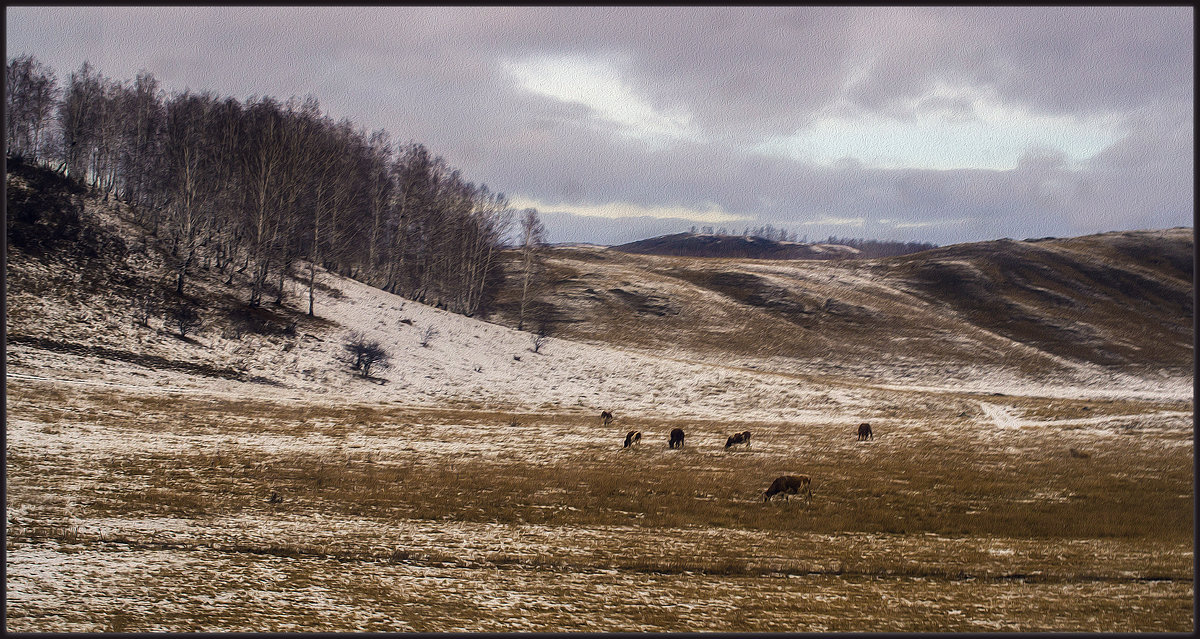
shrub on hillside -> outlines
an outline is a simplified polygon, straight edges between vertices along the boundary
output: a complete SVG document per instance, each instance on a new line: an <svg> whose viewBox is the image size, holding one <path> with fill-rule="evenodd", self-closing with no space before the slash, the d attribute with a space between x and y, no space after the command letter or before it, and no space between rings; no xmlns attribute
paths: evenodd
<svg viewBox="0 0 1200 639"><path fill-rule="evenodd" d="M531 336L532 351L535 353L539 353L541 348L546 342L549 339L544 330L543 330Z"/></svg>
<svg viewBox="0 0 1200 639"><path fill-rule="evenodd" d="M186 337L187 333L192 332L200 327L202 321L199 312L193 303L185 299L181 299L174 302L168 307L166 319L169 323L176 327L180 337Z"/></svg>
<svg viewBox="0 0 1200 639"><path fill-rule="evenodd" d="M390 356L378 341L368 339L361 333L357 332L351 335L349 342L344 345L345 350L352 356L351 366L353 370L359 371L363 378L369 378L372 368L385 368L389 366Z"/></svg>
<svg viewBox="0 0 1200 639"><path fill-rule="evenodd" d="M140 293L135 296L132 303L133 316L137 323L144 327L149 327L150 318L158 312L160 303L156 296L152 290L147 290Z"/></svg>

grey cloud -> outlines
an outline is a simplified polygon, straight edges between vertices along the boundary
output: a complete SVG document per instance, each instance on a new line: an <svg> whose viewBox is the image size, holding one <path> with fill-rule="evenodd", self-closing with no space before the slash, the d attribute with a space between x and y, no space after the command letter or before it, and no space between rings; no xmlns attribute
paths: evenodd
<svg viewBox="0 0 1200 639"><path fill-rule="evenodd" d="M920 95L940 80L989 87L1008 100L1053 113L1096 112L1127 109L1150 100L1190 95L1193 75L1193 9L1186 7L923 7L882 10L860 8L855 15L867 25L859 32L877 34L877 38L860 43L879 56L868 77L851 94L856 101L876 109L896 108L900 102Z"/></svg>
<svg viewBox="0 0 1200 639"><path fill-rule="evenodd" d="M693 226L703 226L695 221L676 218L662 218L640 217L617 220L550 212L541 214L541 218L547 229L548 241L552 243L587 243L607 245L616 245L662 235L688 231Z"/></svg>
<svg viewBox="0 0 1200 639"><path fill-rule="evenodd" d="M347 117L366 129L387 128L395 140L421 140L474 180L511 196L581 205L620 201L649 206L721 207L728 212L756 216L749 226L766 223L793 228L823 218L865 218L864 227L804 226L811 238L830 233L940 242L1080 233L1129 226L1190 225L1192 205L1193 30L1191 8L1080 7L1056 8L857 7L853 8L604 7L164 8L8 8L8 55L30 52L65 76L86 58L109 77L130 78L147 67L170 89L209 89L243 99L251 94L316 96L334 118ZM745 145L773 134L791 133L842 97L849 80L865 69L847 96L857 107L897 116L912 115L908 103L941 80L989 88L1003 101L1057 114L1119 113L1131 135L1079 168L1052 153L1031 154L1013 171L873 170L851 160L828 168L750 152ZM532 55L608 55L626 66L632 87L658 109L687 109L702 136L651 143L621 135L588 108L525 92L500 64ZM621 240L629 233L686 230L689 220L574 220L551 216L557 226ZM963 99L947 98L916 104L916 109L971 115ZM894 227L879 218L929 226Z"/></svg>
<svg viewBox="0 0 1200 639"><path fill-rule="evenodd" d="M519 156L491 155L497 183L513 184L523 179L531 186L525 193L552 202L600 204L615 200L700 207L703 202L716 202L728 212L754 214L759 221L796 229L799 224L828 216L919 222L925 220L970 220L952 225L915 227L901 233L886 225L872 230L908 239L950 242L993 237L1022 237L1077 234L1118 229L1122 218L1137 227L1189 225L1192 195L1190 159L1191 133L1178 131L1161 139L1133 137L1082 168L1072 169L1059 152L1031 154L1015 169L1007 171L981 170L872 170L853 163L827 168L702 144L650 153L599 138L573 146L567 136L550 143L544 155L524 161ZM848 229L829 229L842 236Z"/></svg>

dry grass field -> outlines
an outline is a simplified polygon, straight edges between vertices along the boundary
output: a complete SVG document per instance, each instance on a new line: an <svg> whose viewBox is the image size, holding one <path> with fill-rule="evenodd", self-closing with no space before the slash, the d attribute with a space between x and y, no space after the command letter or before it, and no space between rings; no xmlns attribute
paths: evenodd
<svg viewBox="0 0 1200 639"><path fill-rule="evenodd" d="M527 412L265 399L8 380L7 624L10 631L1069 631L1191 631L1193 627L1193 458L1190 402L1055 399L897 390L870 415L876 439L856 442L854 421L738 422L623 416L607 428L591 412ZM763 491L773 478L788 471L812 475L814 499L763 502ZM743 428L753 431L751 446L724 450L725 436ZM682 450L667 449L667 432L679 425L689 434ZM620 445L629 428L646 433L641 443L627 450Z"/></svg>
<svg viewBox="0 0 1200 639"><path fill-rule="evenodd" d="M534 350L531 331L517 331L512 289L488 318L457 316L319 269L315 315L308 318L306 279L287 279L280 304L246 308L246 283L200 267L188 276L187 293L201 311L202 324L184 337L163 318L138 316L138 294L174 281L171 261L121 205L86 196L87 238L121 238L129 253L10 250L6 267L6 630L15 632L518 631L896 631L1190 631L1194 629L1193 230L1105 234L1075 239L958 245L901 258L837 262L742 260L629 255L598 247L551 248L536 311L549 320L551 338ZM355 334L379 341L393 360L367 379L352 370L345 347ZM812 476L813 500L762 500L774 477L802 473ZM728 434L751 430L750 447L723 448ZM668 449L668 433L677 426L688 432L683 449ZM645 433L638 446L621 447L629 429ZM874 440L856 441L862 421L872 423ZM601 409L617 413L613 425L601 424Z"/></svg>

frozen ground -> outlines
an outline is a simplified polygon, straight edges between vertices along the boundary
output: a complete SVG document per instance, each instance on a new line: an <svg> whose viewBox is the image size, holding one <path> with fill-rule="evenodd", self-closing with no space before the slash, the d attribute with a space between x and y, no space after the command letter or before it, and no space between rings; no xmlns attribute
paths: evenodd
<svg viewBox="0 0 1200 639"><path fill-rule="evenodd" d="M868 376L783 368L766 361L705 362L552 339L534 354L529 335L399 299L349 280L324 276L337 295L323 294L316 308L332 325L288 339L251 336L236 342L202 331L192 343L136 330L123 317L110 318L107 347L238 367L276 383L238 382L10 343L7 364L7 624L12 631L997 631L1190 631L1194 622L1191 535L1112 530L1111 513L1173 513L1192 506L1192 381L1165 377L1132 380L1097 371L1082 384L1011 378L976 369L947 384L904 383L895 366ZM394 363L371 381L352 374L341 347L354 330L382 341ZM782 472L811 472L818 493L812 506L761 501L763 487ZM1062 516L1096 519L1096 532L1037 532L1009 522L1012 513L1027 513L1033 527ZM755 432L751 449L723 450L724 436L747 427ZM667 451L665 434L676 425L689 431L684 451ZM860 421L871 421L877 439L860 445L852 435ZM636 450L619 447L628 428L647 434ZM57 318L46 332L71 331L80 318ZM618 421L605 429L597 418L601 409L615 410ZM1105 499L1142 494L1147 505Z"/></svg>
<svg viewBox="0 0 1200 639"><path fill-rule="evenodd" d="M160 330L147 332L113 313L94 343L131 352L147 351L173 360L198 361L219 368L248 371L277 383L252 385L141 366L122 361L45 351L23 344L8 344L9 378L51 378L122 387L300 399L325 396L336 401L434 406L448 403L590 412L615 409L630 415L694 417L731 416L753 420L788 419L813 407L815 399L833 388L851 411L890 391L999 393L1034 397L1128 399L1186 401L1193 395L1191 378L1164 376L1137 378L1081 364L1071 380L1031 380L980 365L943 372L937 386L906 378L904 362L888 357L841 372L822 370L820 362L732 359L722 361L681 352L673 356L657 356L618 347L550 339L534 354L532 335L418 304L351 280L323 273L322 281L338 293L320 293L316 313L333 324L327 328L289 338L249 335L240 340L226 339L215 330L203 331L187 343ZM390 368L376 372L377 380L365 380L350 372L343 346L356 331L378 341L393 355ZM73 314L51 314L43 329L46 336L69 335L82 323L95 322L95 310L82 309ZM291 294L298 299L306 292L293 281ZM24 297L9 303L17 306L36 302ZM428 330L435 333L420 346Z"/></svg>

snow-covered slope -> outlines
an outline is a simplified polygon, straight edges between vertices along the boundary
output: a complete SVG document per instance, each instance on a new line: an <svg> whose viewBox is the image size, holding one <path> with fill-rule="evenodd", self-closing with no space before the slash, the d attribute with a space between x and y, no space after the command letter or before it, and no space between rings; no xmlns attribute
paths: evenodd
<svg viewBox="0 0 1200 639"><path fill-rule="evenodd" d="M896 392L997 392L1054 397L1128 397L1190 399L1191 379L1176 373L1139 375L1036 353L1070 374L1038 378L984 357L931 367L918 350L901 345L868 357L848 357L845 340L820 346L842 324L853 329L871 306L901 295L869 273L813 263L803 267L748 263L741 278L780 299L753 300L740 307L724 292L736 284L721 284L720 273L683 276L639 255L620 261L590 252L576 265L599 283L616 283L630 298L647 289L639 304L653 306L659 293L687 312L663 317L640 313L638 323L609 323L640 331L637 335L610 328L604 339L574 336L580 331L557 331L534 353L533 334L423 305L337 275L318 270L314 319L307 317L307 289L300 278L286 281L283 305L257 309L276 321L273 330L236 331L229 312L244 308L243 290L223 284L224 275L197 269L186 280L188 295L202 303L205 324L182 339L161 316L139 324L132 301L141 287L171 285L171 270L144 230L130 224L121 205L85 198L91 234L121 237L128 249L120 259L70 257L63 252L40 255L9 249L7 376L69 379L82 384L109 384L234 395L462 407L509 411L545 411L702 418L718 420L836 418L850 420L896 399ZM827 299L821 311L833 319L806 329L775 317L753 331L741 324L757 306L808 303L784 287L798 285L814 291L820 281L833 281L840 306ZM358 332L380 343L390 355L390 366L364 378L351 369L345 345ZM960 350L978 349L976 344L1002 343L1009 361L1034 348L983 333L955 335L944 330L931 337L944 349L955 340L975 340ZM812 355L779 356L768 348L782 336L780 329L815 343ZM733 339L765 344L765 353L711 347ZM671 338L684 332L707 331L706 347ZM914 337L875 335L883 345ZM913 314L912 326L930 321ZM645 346L653 324L653 349Z"/></svg>
<svg viewBox="0 0 1200 639"><path fill-rule="evenodd" d="M55 352L20 343L9 345L8 376L68 378L87 384L105 384L229 395L327 400L337 402L466 407L512 411L598 412L607 408L628 416L689 417L723 420L827 419L831 413L852 421L898 392L951 390L1068 397L1138 397L1172 399L1189 397L1190 386L1113 377L1084 388L1057 385L1037 386L1020 380L993 377L982 385L948 384L943 388L906 387L860 379L771 372L649 355L607 346L549 338L535 354L531 334L422 305L345 278L322 272L326 289L318 294L317 314L328 321L322 330L300 330L294 337L249 335L233 340L214 330L203 330L189 342L147 328L122 346L131 351L153 339L173 346L156 352L182 361L203 359L216 369L236 366L261 381L237 381L90 355ZM379 341L391 356L390 367L373 372L374 379L365 379L351 369L344 346L355 332ZM423 336L430 327L437 332L422 346ZM300 299L299 284L294 284L292 299ZM97 318L79 317L81 323Z"/></svg>

